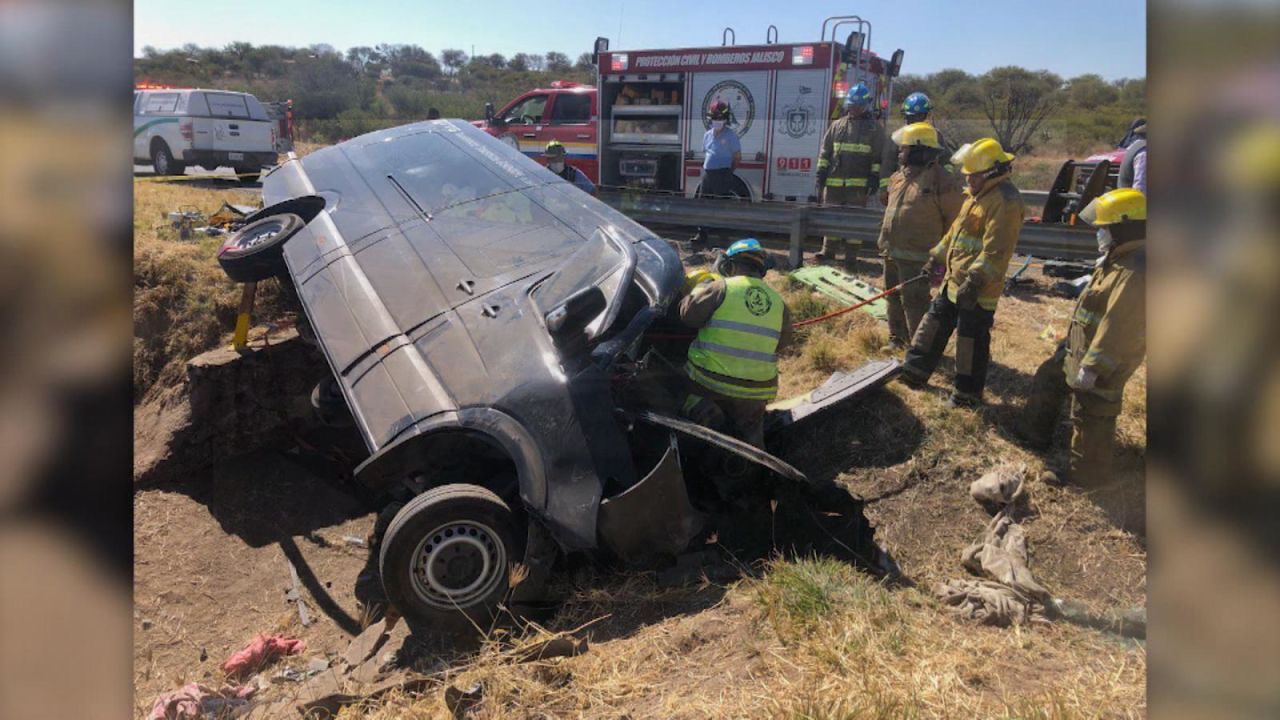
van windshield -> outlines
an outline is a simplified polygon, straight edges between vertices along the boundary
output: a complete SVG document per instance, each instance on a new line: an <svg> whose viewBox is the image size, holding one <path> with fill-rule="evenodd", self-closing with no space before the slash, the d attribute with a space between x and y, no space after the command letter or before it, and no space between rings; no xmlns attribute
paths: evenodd
<svg viewBox="0 0 1280 720"><path fill-rule="evenodd" d="M555 274L536 288L531 295L539 309L544 315L561 304L577 291L595 285L603 291L608 309L587 327L588 337L595 337L602 331L609 317L616 314L617 300L634 262L634 253L628 253L628 244L607 228L599 227L588 242L571 255Z"/></svg>

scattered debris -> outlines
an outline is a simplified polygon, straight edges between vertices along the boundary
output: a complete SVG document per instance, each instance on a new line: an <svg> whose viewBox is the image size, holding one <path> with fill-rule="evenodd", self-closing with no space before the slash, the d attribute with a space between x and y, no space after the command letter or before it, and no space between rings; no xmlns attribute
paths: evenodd
<svg viewBox="0 0 1280 720"><path fill-rule="evenodd" d="M251 685L239 686L227 686L215 689L196 683L190 683L177 690L162 694L156 700L146 720L199 720L206 717L223 717L229 708L234 708L246 705L257 688Z"/></svg>
<svg viewBox="0 0 1280 720"><path fill-rule="evenodd" d="M240 650L234 653L223 662L221 669L230 677L239 677L256 671L277 657L296 654L303 651L306 646L305 641L280 635L269 635L261 634Z"/></svg>
<svg viewBox="0 0 1280 720"><path fill-rule="evenodd" d="M447 707L455 719L463 718L466 714L477 706L483 700L483 685L477 683L465 691L451 685L444 690L444 700Z"/></svg>
<svg viewBox="0 0 1280 720"><path fill-rule="evenodd" d="M577 639L561 635L534 644L518 651L515 655L515 663L525 663L555 657L574 657L585 653L588 649L588 642L587 638Z"/></svg>
<svg viewBox="0 0 1280 720"><path fill-rule="evenodd" d="M980 579L960 579L940 583L934 591L952 613L986 624L1003 627L1031 622L1047 622L1046 608L1051 602L1050 592L1035 580L1029 568L1025 533L1016 519L1025 510L1028 498L1023 486L1026 466L1000 466L971 485L970 495L994 516L977 540L963 551L961 561L964 568Z"/></svg>
<svg viewBox="0 0 1280 720"><path fill-rule="evenodd" d="M308 627L311 622L304 598L301 591L301 583L296 568L292 562L289 562L289 567L291 579L291 588L287 591L286 596L287 601L291 602L295 602L301 623L304 627Z"/></svg>
<svg viewBox="0 0 1280 720"><path fill-rule="evenodd" d="M225 231L236 229L244 224L245 219L257 212L261 208L248 205L234 205L225 201L222 206L208 217L208 225Z"/></svg>
<svg viewBox="0 0 1280 720"><path fill-rule="evenodd" d="M348 545L364 548L368 546L366 539L364 538L352 536L343 536L343 541Z"/></svg>

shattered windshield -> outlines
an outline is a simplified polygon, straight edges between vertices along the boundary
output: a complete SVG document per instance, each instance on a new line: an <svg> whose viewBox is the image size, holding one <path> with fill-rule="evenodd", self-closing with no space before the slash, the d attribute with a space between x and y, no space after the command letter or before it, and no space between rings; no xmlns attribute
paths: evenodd
<svg viewBox="0 0 1280 720"><path fill-rule="evenodd" d="M593 338L606 328L617 313L622 293L635 262L634 251L609 228L599 227L589 242L571 256L558 271L534 290L532 296L539 309L544 315L561 304L577 291L595 285L604 292L608 309L587 327L588 338Z"/></svg>

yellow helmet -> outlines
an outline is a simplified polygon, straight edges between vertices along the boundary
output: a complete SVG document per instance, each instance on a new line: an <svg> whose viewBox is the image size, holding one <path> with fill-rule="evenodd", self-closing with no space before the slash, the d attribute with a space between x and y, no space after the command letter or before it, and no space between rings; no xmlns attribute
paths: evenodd
<svg viewBox="0 0 1280 720"><path fill-rule="evenodd" d="M1146 198L1142 192L1134 188L1118 188L1097 197L1089 203L1079 215L1080 219L1093 226L1104 226L1126 221L1146 220Z"/></svg>
<svg viewBox="0 0 1280 720"><path fill-rule="evenodd" d="M923 146L936 149L941 149L936 129L927 122L917 122L901 127L892 134L892 141L900 147L907 146Z"/></svg>
<svg viewBox="0 0 1280 720"><path fill-rule="evenodd" d="M988 171L997 163L1008 163L1015 159L1014 155L1005 152L997 140L990 138L983 138L972 143L968 143L958 149L952 157L952 163L961 166L961 172L966 175L980 173Z"/></svg>

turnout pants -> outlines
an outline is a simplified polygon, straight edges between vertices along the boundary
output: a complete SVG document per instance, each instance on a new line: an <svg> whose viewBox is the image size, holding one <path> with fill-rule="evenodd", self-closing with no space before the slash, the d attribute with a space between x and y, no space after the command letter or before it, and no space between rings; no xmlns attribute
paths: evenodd
<svg viewBox="0 0 1280 720"><path fill-rule="evenodd" d="M868 200L868 195L865 188L847 187L825 187L824 205L846 205L860 207L866 207ZM861 249L862 241L856 238L843 238L824 236L821 253L828 260L833 260L842 243L845 249L845 265L851 268L854 264L857 252Z"/></svg>
<svg viewBox="0 0 1280 720"><path fill-rule="evenodd" d="M890 340L906 346L910 343L930 305L930 286L928 281L922 280L907 285L898 292L887 296L887 311ZM895 259L891 257L884 257L884 284L886 290L897 285L904 280L921 275L926 263L922 261Z"/></svg>
<svg viewBox="0 0 1280 720"><path fill-rule="evenodd" d="M1116 421L1122 402L1108 400L1090 391L1074 391L1067 384L1064 365L1067 350L1064 342L1054 354L1040 366L1035 374L1031 391L1018 423L1018 432L1033 445L1045 449L1049 447L1067 397L1071 399L1070 420L1072 430L1067 480L1082 486L1096 486L1104 484L1111 479Z"/></svg>
<svg viewBox="0 0 1280 720"><path fill-rule="evenodd" d="M977 305L971 310L962 310L948 298L944 288L933 301L913 338L912 345L906 355L904 371L926 381L936 369L953 331L957 333L955 369L955 391L980 399L984 390L990 355L990 332L994 318L994 310L986 310Z"/></svg>

